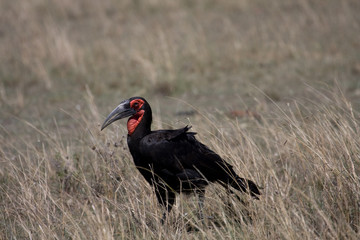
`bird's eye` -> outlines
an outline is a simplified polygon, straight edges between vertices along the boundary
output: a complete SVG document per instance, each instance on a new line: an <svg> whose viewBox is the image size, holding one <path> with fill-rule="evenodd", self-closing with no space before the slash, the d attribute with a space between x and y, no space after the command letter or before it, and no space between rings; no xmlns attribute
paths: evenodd
<svg viewBox="0 0 360 240"><path fill-rule="evenodd" d="M136 110L138 110L142 107L143 103L144 102L140 99L136 99L132 101L131 100L130 107Z"/></svg>

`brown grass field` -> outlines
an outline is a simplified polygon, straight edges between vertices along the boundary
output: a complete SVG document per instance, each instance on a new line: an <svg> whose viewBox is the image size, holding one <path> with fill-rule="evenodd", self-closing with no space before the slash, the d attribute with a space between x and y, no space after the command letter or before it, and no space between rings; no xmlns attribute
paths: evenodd
<svg viewBox="0 0 360 240"><path fill-rule="evenodd" d="M264 239L360 239L360 0L295 0L291 1L239 0L179 0L124 0L34 1L0 0L0 239ZM197 197L180 195L177 204L164 225L160 223L161 210L150 187L136 170L126 144L126 120L119 121L100 133L100 126L106 116L121 100L137 95L145 97L152 105L154 117L153 129L176 128L191 124L198 138L232 164L239 175L253 180L261 186L262 196L258 202L242 194L243 204L219 186L213 184L207 189L204 213L207 217L204 223L197 219Z"/></svg>

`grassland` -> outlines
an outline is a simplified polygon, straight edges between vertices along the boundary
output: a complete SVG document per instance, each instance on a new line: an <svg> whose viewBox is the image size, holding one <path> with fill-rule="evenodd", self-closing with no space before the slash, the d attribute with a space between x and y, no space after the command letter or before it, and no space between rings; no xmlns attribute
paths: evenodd
<svg viewBox="0 0 360 240"><path fill-rule="evenodd" d="M360 239L360 123L360 2L355 0L309 1L224 0L180 1L160 0L140 1L91 0L33 1L0 1L0 239ZM120 122L100 133L99 127L106 115L120 100L140 94L152 104L154 116L153 128L174 128L189 124L198 132L198 138L234 165L239 175L251 178L261 186L263 194L259 202L243 196L245 205L216 185L208 187L204 211L208 218L203 225L196 217L196 198L182 196L165 225L160 224L161 211L151 189L137 172L127 149L125 123Z"/></svg>

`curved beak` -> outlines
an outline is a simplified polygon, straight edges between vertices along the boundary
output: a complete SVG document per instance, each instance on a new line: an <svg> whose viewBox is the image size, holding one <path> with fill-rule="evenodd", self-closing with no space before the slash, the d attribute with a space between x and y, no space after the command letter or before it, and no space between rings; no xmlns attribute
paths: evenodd
<svg viewBox="0 0 360 240"><path fill-rule="evenodd" d="M122 102L109 114L101 127L101 131L102 130L112 123L120 119L134 115L136 112L134 109L130 108L130 104L128 100L126 100Z"/></svg>

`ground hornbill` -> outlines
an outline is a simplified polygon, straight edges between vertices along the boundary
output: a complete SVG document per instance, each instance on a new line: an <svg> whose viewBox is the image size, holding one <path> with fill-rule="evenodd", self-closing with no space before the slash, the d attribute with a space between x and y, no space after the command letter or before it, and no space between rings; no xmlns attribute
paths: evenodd
<svg viewBox="0 0 360 240"><path fill-rule="evenodd" d="M130 117L127 122L128 134L127 140L129 149L137 168L147 181L150 184L154 187L157 198L160 204L164 206L166 210L161 220L163 224L168 212L170 212L175 201L175 192L193 193L197 193L199 197L200 219L202 215L201 209L203 204L205 187L211 182L217 182L228 189L231 187L242 192L247 192L253 197L258 199L257 195L260 195L259 189L254 182L240 177L234 172L233 167L205 145L195 139L195 132L189 132L190 127L187 126L183 128L174 130L165 130L151 131L152 113L150 106L144 98L140 97L134 97L123 101L108 115L100 130L102 130L113 122L126 117Z"/></svg>

